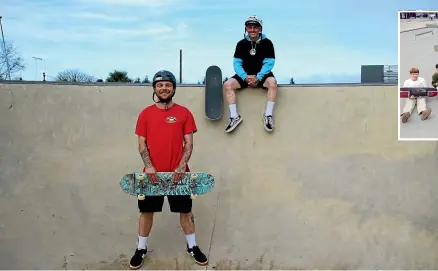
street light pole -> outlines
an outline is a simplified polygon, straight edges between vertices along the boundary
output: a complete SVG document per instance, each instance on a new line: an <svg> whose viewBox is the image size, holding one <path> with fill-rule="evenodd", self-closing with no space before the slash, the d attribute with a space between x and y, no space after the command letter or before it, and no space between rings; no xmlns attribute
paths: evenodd
<svg viewBox="0 0 438 271"><path fill-rule="evenodd" d="M6 52L6 48L4 36L2 24L1 18L2 20L2 16L0 16L0 27L2 36L3 44L4 55L7 66L7 69L9 80L11 80L10 69L8 56Z"/></svg>
<svg viewBox="0 0 438 271"><path fill-rule="evenodd" d="M38 66L38 60L41 60L42 62L42 58L38 57L34 57L34 56L31 58L35 59L36 67L35 65L36 69L35 71L36 73L35 72L36 79L34 80L38 80L39 76L39 72L37 71L39 71Z"/></svg>

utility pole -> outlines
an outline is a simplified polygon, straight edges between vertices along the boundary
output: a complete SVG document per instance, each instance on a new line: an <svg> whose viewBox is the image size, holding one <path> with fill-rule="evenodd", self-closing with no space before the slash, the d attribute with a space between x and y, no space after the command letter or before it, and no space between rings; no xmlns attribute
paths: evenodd
<svg viewBox="0 0 438 271"><path fill-rule="evenodd" d="M182 49L180 49L180 61L179 65L180 64L179 71L180 75L179 73L180 80L180 84L182 84Z"/></svg>
<svg viewBox="0 0 438 271"><path fill-rule="evenodd" d="M36 75L36 80L38 80L38 76L39 78L38 73L38 60L42 60L42 58L37 57L33 57L31 58L35 59L36 67L36 72L35 77Z"/></svg>
<svg viewBox="0 0 438 271"><path fill-rule="evenodd" d="M2 36L3 46L3 50L6 63L7 67L8 76L9 80L11 80L10 69L8 56L6 52L6 48L4 36L2 22L2 16L0 16L0 27Z"/></svg>

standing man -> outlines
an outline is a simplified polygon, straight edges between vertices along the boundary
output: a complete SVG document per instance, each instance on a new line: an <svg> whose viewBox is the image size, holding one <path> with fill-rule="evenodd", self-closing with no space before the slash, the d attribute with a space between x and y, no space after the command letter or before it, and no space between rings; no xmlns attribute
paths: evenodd
<svg viewBox="0 0 438 271"><path fill-rule="evenodd" d="M224 90L230 110L230 119L225 131L230 132L234 130L242 121L242 117L238 114L236 102L236 90L239 89L249 87L253 88L257 87L261 87L268 90L267 95L268 100L265 111L263 115L264 123L264 127L266 131L270 132L274 129L273 114L273 110L277 93L277 82L272 72L275 62L275 51L272 41L262 34L262 21L256 16L250 16L245 22L245 29L244 38L237 43L234 55L234 61L233 63L236 74L224 83Z"/></svg>
<svg viewBox="0 0 438 271"><path fill-rule="evenodd" d="M403 109L402 118L402 122L405 123L407 122L416 105L419 116L420 114L422 120L426 120L431 113L433 111L429 108L427 108L426 97L417 97L411 96L413 97L405 98L405 104ZM403 87L408 87L427 88L427 84L424 78L419 77L419 69L413 67L410 71L410 78L404 81Z"/></svg>
<svg viewBox="0 0 438 271"><path fill-rule="evenodd" d="M171 101L176 91L176 79L170 71L159 71L153 77L153 99L156 104L144 108L139 115L135 132L138 136L138 148L144 164L144 171L152 182L157 182L156 172L175 172L174 182L180 181L184 173L190 171L188 164L193 148L193 135L197 130L194 118L191 112L185 107ZM130 262L130 269L139 269L143 264L147 251L147 240L152 227L154 213L161 212L164 201L164 196L146 196L145 200L138 200L138 206L140 213L137 249ZM186 249L187 253L200 265L207 265L207 258L196 244L194 218L192 211L192 200L190 196L167 196L171 212L180 213L180 222L188 243ZM160 101L155 102L155 94Z"/></svg>

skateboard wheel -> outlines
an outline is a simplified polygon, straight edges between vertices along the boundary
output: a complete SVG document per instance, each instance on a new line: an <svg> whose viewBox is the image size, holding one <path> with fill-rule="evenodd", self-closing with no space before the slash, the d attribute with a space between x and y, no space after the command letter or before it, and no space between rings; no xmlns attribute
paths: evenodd
<svg viewBox="0 0 438 271"><path fill-rule="evenodd" d="M191 199L195 200L197 196L198 195L191 194Z"/></svg>
<svg viewBox="0 0 438 271"><path fill-rule="evenodd" d="M139 174L138 179L140 180L144 180L145 178L144 174Z"/></svg>
<svg viewBox="0 0 438 271"><path fill-rule="evenodd" d="M138 200L144 200L145 199L145 195L141 194L137 196Z"/></svg>
<svg viewBox="0 0 438 271"><path fill-rule="evenodd" d="M197 179L197 175L193 173L192 175L191 173L191 178L193 179Z"/></svg>

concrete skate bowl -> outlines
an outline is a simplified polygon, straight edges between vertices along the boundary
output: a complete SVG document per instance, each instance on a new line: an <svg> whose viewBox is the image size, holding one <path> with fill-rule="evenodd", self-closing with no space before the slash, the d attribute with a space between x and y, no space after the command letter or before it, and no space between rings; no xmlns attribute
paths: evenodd
<svg viewBox="0 0 438 271"><path fill-rule="evenodd" d="M432 75L435 70L435 66L436 64L438 51L436 51L436 45L438 45L438 28L428 28L430 27L406 32L400 34L400 73L402 82L409 78L409 71L412 67L416 67L420 69L420 76L424 77L430 85Z"/></svg>
<svg viewBox="0 0 438 271"><path fill-rule="evenodd" d="M397 86L354 86L296 87L281 86L275 108L276 131L270 135L262 128L262 115L266 102L264 91L247 89L238 93L238 108L244 119L240 127L231 134L224 134L228 110L221 121L209 121L204 118L203 87L178 87L175 101L191 108L200 131L195 136L195 149L190 163L193 171L210 171L218 180L213 192L194 200L197 242L209 257L209 269L434 269L438 267L437 216L437 151L435 142L397 142L397 135ZM147 86L90 86L43 84L0 84L0 269L126 269L136 244L138 215L136 199L121 192L118 182L122 174L142 168L134 132L137 115L142 108L151 103L151 88ZM170 213L166 204L162 213L156 215L148 244L149 252L143 269L198 269L185 252L185 238L180 228L178 215Z"/></svg>
<svg viewBox="0 0 438 271"><path fill-rule="evenodd" d="M429 27L435 27L438 25L436 22L436 21L417 19L413 19L415 20L401 20L400 23L400 33L403 33L418 30L423 29Z"/></svg>

